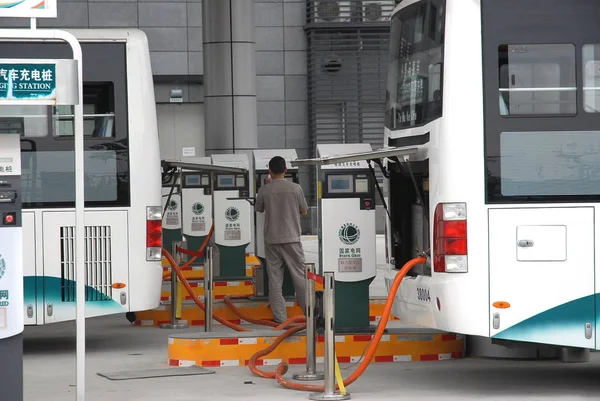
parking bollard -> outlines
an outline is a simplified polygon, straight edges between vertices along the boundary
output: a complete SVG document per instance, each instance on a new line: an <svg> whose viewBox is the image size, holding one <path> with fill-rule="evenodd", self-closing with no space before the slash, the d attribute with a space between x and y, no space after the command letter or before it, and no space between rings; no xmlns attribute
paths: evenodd
<svg viewBox="0 0 600 401"><path fill-rule="evenodd" d="M342 394L335 390L336 385L335 376L335 335L334 331L335 323L335 288L334 273L327 271L324 275L324 304L325 326L325 353L324 364L325 368L324 381L324 393L316 393L310 394L309 399L317 401L330 400L347 400L351 399L350 393Z"/></svg>
<svg viewBox="0 0 600 401"><path fill-rule="evenodd" d="M306 290L305 288L306 303L306 372L294 374L293 379L301 381L306 381L323 380L325 374L316 371L316 309L316 296L315 281L311 278L315 273L315 263L306 264Z"/></svg>

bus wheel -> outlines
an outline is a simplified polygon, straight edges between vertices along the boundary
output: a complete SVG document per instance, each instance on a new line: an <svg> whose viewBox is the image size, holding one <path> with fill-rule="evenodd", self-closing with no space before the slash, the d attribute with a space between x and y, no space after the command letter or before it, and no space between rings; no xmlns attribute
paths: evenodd
<svg viewBox="0 0 600 401"><path fill-rule="evenodd" d="M136 320L137 319L136 314L135 312L127 312L126 314L126 318L129 322L133 324Z"/></svg>

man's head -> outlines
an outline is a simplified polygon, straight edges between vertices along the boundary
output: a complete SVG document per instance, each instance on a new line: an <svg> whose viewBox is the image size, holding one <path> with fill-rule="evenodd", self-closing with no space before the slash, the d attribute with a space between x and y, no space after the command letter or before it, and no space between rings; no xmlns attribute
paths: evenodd
<svg viewBox="0 0 600 401"><path fill-rule="evenodd" d="M283 178L287 170L286 165L285 159L279 156L275 156L270 160L269 165L269 174L270 174L272 178Z"/></svg>

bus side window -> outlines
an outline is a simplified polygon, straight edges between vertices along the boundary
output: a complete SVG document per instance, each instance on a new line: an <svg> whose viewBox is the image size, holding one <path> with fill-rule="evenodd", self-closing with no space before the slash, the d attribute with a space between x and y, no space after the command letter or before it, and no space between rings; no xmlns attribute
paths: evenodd
<svg viewBox="0 0 600 401"><path fill-rule="evenodd" d="M84 136L96 138L111 138L115 137L115 119L114 84L111 82L99 82L90 83L84 83L83 99L84 127ZM74 110L73 106L58 106L56 109L54 135L59 137L70 136L74 136Z"/></svg>
<svg viewBox="0 0 600 401"><path fill-rule="evenodd" d="M498 50L499 70L500 114L504 116L551 115L573 115L577 114L576 97L577 86L576 79L575 45L570 44L528 44L524 45L514 44L500 45Z"/></svg>

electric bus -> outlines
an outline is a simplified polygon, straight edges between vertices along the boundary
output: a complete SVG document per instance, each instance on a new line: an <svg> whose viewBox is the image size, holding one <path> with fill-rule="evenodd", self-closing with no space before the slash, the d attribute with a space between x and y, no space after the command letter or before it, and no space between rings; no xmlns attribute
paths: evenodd
<svg viewBox="0 0 600 401"><path fill-rule="evenodd" d="M392 12L384 148L369 155L346 156L379 162L384 174L383 203L389 213L386 223L386 281L388 292L397 270L414 257L427 254L429 262L414 269L403 280L394 300L393 314L406 322L449 332L490 338L497 343L543 344L584 349L599 349L600 274L596 273L598 234L596 224L600 201L600 28L596 18L600 13L598 0L402 0Z"/></svg>
<svg viewBox="0 0 600 401"><path fill-rule="evenodd" d="M147 38L143 32L135 29L100 29L96 30L69 30L81 43L83 55L83 89L85 165L85 221L86 317L90 317L152 309L159 305L162 280L161 251L162 210L161 205L161 169L154 89ZM74 320L76 315L75 284L75 226L74 111L72 106L27 106L4 106L0 108L0 129L2 133L19 133L21 137L22 179L21 183L24 275L25 325L37 325ZM1 42L0 49L3 58L30 59L72 59L72 52L68 44L56 42Z"/></svg>

